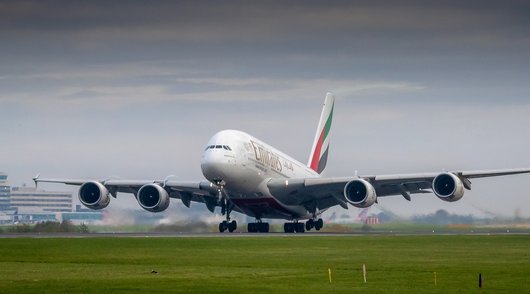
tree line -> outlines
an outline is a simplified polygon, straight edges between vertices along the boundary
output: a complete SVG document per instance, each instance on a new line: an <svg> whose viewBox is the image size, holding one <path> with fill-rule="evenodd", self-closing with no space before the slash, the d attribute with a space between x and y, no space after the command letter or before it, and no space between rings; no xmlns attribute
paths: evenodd
<svg viewBox="0 0 530 294"><path fill-rule="evenodd" d="M46 221L37 223L33 225L26 224L22 224L0 227L0 233L89 233L89 227L85 224L76 225L68 220L64 220L60 222L54 221Z"/></svg>

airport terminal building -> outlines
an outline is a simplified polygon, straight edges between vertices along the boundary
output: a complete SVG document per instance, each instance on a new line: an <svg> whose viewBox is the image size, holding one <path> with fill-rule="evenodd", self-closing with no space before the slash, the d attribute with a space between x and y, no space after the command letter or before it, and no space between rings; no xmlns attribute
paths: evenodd
<svg viewBox="0 0 530 294"><path fill-rule="evenodd" d="M0 224L28 223L28 224L46 221L57 221L68 220L77 223L88 223L102 220L102 213L94 211L81 211L79 204L74 211L73 197L71 192L57 191L47 191L33 187L11 187L8 182L8 174L0 172Z"/></svg>
<svg viewBox="0 0 530 294"><path fill-rule="evenodd" d="M17 209L18 215L18 222L31 223L42 221L55 221L61 219L61 213L66 212L72 212L72 192L66 192L46 191L28 187L12 187L10 198L10 206Z"/></svg>
<svg viewBox="0 0 530 294"><path fill-rule="evenodd" d="M4 211L5 210L9 210L10 208L10 188L9 184L7 180L7 174L5 173L0 172L0 210Z"/></svg>
<svg viewBox="0 0 530 294"><path fill-rule="evenodd" d="M11 189L9 184L7 180L7 174L0 172L0 224L7 224L13 222L13 216L16 212L16 210L11 209L10 202L10 193Z"/></svg>

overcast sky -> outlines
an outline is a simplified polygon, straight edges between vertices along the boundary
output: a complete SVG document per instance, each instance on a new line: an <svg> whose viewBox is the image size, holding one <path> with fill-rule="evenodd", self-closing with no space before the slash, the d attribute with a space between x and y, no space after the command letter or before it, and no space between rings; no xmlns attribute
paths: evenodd
<svg viewBox="0 0 530 294"><path fill-rule="evenodd" d="M0 1L0 171L7 172L12 185L31 184L31 176L105 179L111 176L139 179L162 179L171 174L185 181L202 179L199 162L204 145L216 131L228 128L244 130L306 163L325 93L330 90L336 94L336 100L328 175L383 174L524 167L530 166L530 2L526 1L393 1ZM486 212L504 216L530 216L530 175L473 180L473 190L457 203L444 203L432 195L413 196L411 203L399 196L381 198L379 206L403 216L433 212L438 209L484 216ZM110 206L132 206L132 197L122 196ZM47 189L68 189L60 185L43 185Z"/></svg>

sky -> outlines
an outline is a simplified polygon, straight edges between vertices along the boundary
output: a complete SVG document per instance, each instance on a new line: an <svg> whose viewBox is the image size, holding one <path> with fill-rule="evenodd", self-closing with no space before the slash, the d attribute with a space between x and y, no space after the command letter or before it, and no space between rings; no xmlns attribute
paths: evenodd
<svg viewBox="0 0 530 294"><path fill-rule="evenodd" d="M334 92L336 98L330 155L327 170L329 176L363 175L530 167L530 3L526 1L358 1L0 1L0 171L8 173L11 185L32 184L31 178L38 173L45 177L105 179L111 177L135 179L164 179L168 174L184 180L201 180L200 159L204 145L215 132L224 129L240 129L255 136L306 163L326 91ZM473 188L458 202L446 203L429 194L414 196L411 203L399 196L381 198L378 207L404 217L434 212L439 209L479 216L530 216L530 175L473 180ZM110 207L138 207L130 196L120 196ZM59 185L42 185L47 190L72 189ZM170 209L181 210L182 203L173 200ZM356 214L358 209L342 210L338 212Z"/></svg>

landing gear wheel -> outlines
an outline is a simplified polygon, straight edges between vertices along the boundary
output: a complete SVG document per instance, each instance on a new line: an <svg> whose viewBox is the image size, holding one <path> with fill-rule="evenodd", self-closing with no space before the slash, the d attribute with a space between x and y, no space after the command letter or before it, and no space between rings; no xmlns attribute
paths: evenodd
<svg viewBox="0 0 530 294"><path fill-rule="evenodd" d="M249 233L253 233L257 232L256 228L255 224L256 225L255 223L248 223L247 226L247 230Z"/></svg>
<svg viewBox="0 0 530 294"><path fill-rule="evenodd" d="M284 232L287 233L294 233L295 229L294 227L294 223L284 223Z"/></svg>
<svg viewBox="0 0 530 294"><path fill-rule="evenodd" d="M258 228L259 232L264 233L268 233L270 228L269 223L258 223Z"/></svg>
<svg viewBox="0 0 530 294"><path fill-rule="evenodd" d="M256 232L264 233L268 233L270 229L270 227L269 223L258 222L256 223L248 223L247 225L247 229L249 233L258 233Z"/></svg>
<svg viewBox="0 0 530 294"><path fill-rule="evenodd" d="M237 228L237 223L234 219L232 222L228 223L227 222L228 231L231 232L235 231Z"/></svg>
<svg viewBox="0 0 530 294"><path fill-rule="evenodd" d="M320 217L318 220L314 222L314 226L317 231L318 231L323 228L323 221Z"/></svg>
<svg viewBox="0 0 530 294"><path fill-rule="evenodd" d="M293 232L299 233L303 233L305 232L304 223L300 223L296 222L297 223L284 223L284 232L287 233L295 233Z"/></svg>
<svg viewBox="0 0 530 294"><path fill-rule="evenodd" d="M296 223L294 224L296 233L303 233L305 232L304 223Z"/></svg>
<svg viewBox="0 0 530 294"><path fill-rule="evenodd" d="M228 222L224 221L220 223L219 224L219 232L222 233L227 229L227 223Z"/></svg>
<svg viewBox="0 0 530 294"><path fill-rule="evenodd" d="M309 219L305 224L305 227L306 231L310 231L313 228L315 228L315 221L313 219Z"/></svg>

